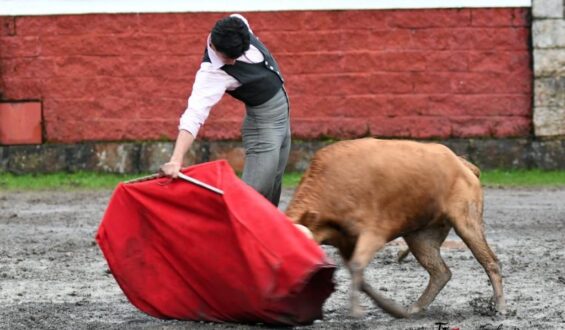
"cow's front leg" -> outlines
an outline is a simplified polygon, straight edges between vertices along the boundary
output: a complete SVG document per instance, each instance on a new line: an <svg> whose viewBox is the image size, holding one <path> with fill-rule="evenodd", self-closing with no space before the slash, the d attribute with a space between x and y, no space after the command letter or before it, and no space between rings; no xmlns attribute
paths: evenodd
<svg viewBox="0 0 565 330"><path fill-rule="evenodd" d="M393 300L386 297L373 290L371 286L367 282L363 282L362 286L362 290L370 297L377 306L381 307L384 311L397 318L407 318L410 316L407 310Z"/></svg>
<svg viewBox="0 0 565 330"><path fill-rule="evenodd" d="M360 304L359 297L359 292L363 283L363 269L359 265L351 263L349 267L352 279L351 281L350 304L350 315L354 318L361 318L364 313L363 309Z"/></svg>
<svg viewBox="0 0 565 330"><path fill-rule="evenodd" d="M359 301L359 292L361 291L364 280L363 277L363 273L366 267L374 257L375 253L382 249L386 242L384 239L370 232L366 232L359 235L353 255L347 264L352 277L351 286L350 304L351 310L351 316L355 318L359 318L363 316L364 313Z"/></svg>

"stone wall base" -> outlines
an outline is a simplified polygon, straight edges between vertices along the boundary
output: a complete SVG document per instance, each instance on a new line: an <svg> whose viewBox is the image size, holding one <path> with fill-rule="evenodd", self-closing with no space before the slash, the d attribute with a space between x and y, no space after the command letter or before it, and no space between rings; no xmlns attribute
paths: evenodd
<svg viewBox="0 0 565 330"><path fill-rule="evenodd" d="M89 171L116 173L131 173L156 172L160 165L169 160L173 147L173 142L99 142L95 143L69 144L47 144L32 146L0 146L0 172L22 173L40 173ZM476 164L482 169L528 169L535 168L551 170L565 170L565 138L548 140L520 139L455 139L438 141ZM244 163L244 151L240 142L196 141L185 160L185 165L226 158L236 171L241 171ZM294 141L287 170L300 172L306 169L315 151L332 142L324 141Z"/></svg>

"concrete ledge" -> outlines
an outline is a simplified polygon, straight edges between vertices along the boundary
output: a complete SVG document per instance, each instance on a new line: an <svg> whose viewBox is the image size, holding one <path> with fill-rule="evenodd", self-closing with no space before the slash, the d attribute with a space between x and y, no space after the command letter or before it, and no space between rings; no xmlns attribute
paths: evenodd
<svg viewBox="0 0 565 330"><path fill-rule="evenodd" d="M533 49L534 67L534 73L536 78L540 78L547 77L549 78L561 76L565 76L565 49L561 48L555 49Z"/></svg>
<svg viewBox="0 0 565 330"><path fill-rule="evenodd" d="M0 170L15 173L46 173L62 171L73 172L81 170L114 173L156 172L159 166L169 159L173 146L173 142L126 142L122 143L101 142L78 144L49 144L34 146L0 146ZM545 140L522 139L458 139L438 141L476 164L482 169L526 169L532 168L565 170L565 138ZM193 164L222 158L227 159L237 172L242 170L244 154L241 143L232 141L222 142L197 141L185 160L185 164ZM315 151L332 142L316 141L294 141L288 165L287 171L305 171Z"/></svg>
<svg viewBox="0 0 565 330"><path fill-rule="evenodd" d="M561 48L565 47L565 21L560 19L549 19L547 20L537 20L533 22L532 27L533 45L535 49L548 48Z"/></svg>
<svg viewBox="0 0 565 330"><path fill-rule="evenodd" d="M565 136L565 107L538 107L534 114L534 128L536 136L541 136L539 137L548 136Z"/></svg>
<svg viewBox="0 0 565 330"><path fill-rule="evenodd" d="M564 5L563 0L537 0L532 2L532 15L536 18L563 18L564 10Z"/></svg>

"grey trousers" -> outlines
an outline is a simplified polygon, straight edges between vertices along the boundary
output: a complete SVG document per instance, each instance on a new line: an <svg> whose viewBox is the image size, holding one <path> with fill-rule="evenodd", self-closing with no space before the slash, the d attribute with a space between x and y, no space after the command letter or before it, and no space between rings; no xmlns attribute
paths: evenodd
<svg viewBox="0 0 565 330"><path fill-rule="evenodd" d="M291 143L289 103L285 92L282 88L276 95L264 104L257 106L246 106L246 114L242 128L243 145L246 153L242 179L276 206L278 205L281 193L282 178L288 159Z"/></svg>

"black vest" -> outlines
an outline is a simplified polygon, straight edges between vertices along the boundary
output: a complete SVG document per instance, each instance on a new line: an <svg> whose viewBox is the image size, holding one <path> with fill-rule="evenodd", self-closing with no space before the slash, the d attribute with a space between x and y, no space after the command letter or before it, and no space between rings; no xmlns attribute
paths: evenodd
<svg viewBox="0 0 565 330"><path fill-rule="evenodd" d="M250 39L250 43L258 49L263 55L265 61L257 63L247 63L238 61L233 65L224 65L220 68L240 82L241 86L232 91L226 91L232 96L248 105L253 106L261 105L273 97L281 88L284 82L277 63L266 47L251 33ZM211 62L206 48L202 62Z"/></svg>

